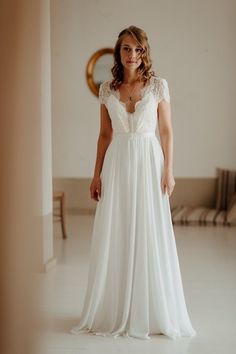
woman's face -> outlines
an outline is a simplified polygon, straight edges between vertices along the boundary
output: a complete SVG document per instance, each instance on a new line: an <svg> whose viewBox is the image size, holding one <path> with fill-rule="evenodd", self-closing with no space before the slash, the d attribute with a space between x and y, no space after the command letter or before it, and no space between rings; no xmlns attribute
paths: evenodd
<svg viewBox="0 0 236 354"><path fill-rule="evenodd" d="M141 56L142 50L142 48L135 40L131 35L126 35L121 42L120 53L121 62L126 69L133 71L137 69L140 65L142 62Z"/></svg>

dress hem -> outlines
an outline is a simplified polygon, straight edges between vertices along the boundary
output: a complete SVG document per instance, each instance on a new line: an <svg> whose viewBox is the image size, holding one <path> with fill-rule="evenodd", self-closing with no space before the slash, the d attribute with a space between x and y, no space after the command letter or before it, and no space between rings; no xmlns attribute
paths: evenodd
<svg viewBox="0 0 236 354"><path fill-rule="evenodd" d="M120 337L135 338L140 339L147 340L151 339L150 335L163 335L171 339L175 340L184 337L188 337L192 338L196 335L195 331L189 334L183 334L177 333L174 335L162 332L158 333L149 333L145 335L139 334L141 335L136 334L132 334L127 331L119 332L120 333L114 332L97 332L92 330L92 329L87 328L85 329L81 329L77 331L76 329L72 329L71 328L70 333L76 335L87 333L99 336L108 337L112 337L117 340L117 337Z"/></svg>

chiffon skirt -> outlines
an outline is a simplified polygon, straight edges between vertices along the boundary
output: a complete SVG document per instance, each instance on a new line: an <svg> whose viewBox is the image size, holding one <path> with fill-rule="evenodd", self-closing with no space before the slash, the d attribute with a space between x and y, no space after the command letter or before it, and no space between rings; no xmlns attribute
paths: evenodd
<svg viewBox="0 0 236 354"><path fill-rule="evenodd" d="M116 337L120 335L145 339L149 339L151 334L163 334L173 339L184 336L193 337L196 333L191 324L186 306L172 222L168 194L161 191L161 180L164 164L164 156L158 139L154 132L148 133L114 133L113 138L105 154L101 176L102 185L101 198L97 203L90 251L89 270L87 288L80 323L69 331L74 334L88 332L99 335Z"/></svg>

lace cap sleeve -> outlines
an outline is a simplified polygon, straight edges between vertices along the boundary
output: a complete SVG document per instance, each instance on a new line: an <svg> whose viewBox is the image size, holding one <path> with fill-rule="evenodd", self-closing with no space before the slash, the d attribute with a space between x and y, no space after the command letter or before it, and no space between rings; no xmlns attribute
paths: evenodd
<svg viewBox="0 0 236 354"><path fill-rule="evenodd" d="M110 81L106 81L102 83L99 88L99 100L101 104L105 104L111 92L110 85Z"/></svg>
<svg viewBox="0 0 236 354"><path fill-rule="evenodd" d="M155 92L157 100L158 103L162 101L163 100L170 102L170 96L168 84L166 79L162 78L155 78L154 82Z"/></svg>

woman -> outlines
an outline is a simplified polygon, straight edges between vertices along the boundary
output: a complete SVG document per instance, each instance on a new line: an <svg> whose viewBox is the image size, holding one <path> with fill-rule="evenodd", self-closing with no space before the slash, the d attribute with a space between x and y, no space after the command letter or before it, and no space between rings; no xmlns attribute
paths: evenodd
<svg viewBox="0 0 236 354"><path fill-rule="evenodd" d="M110 335L116 337L120 335L145 339L149 339L151 334L163 334L175 339L182 336L193 337L196 333L191 324L186 307L170 210L169 199L175 184L172 165L173 161L173 140L169 91L167 81L155 75L151 68L150 50L147 37L144 31L133 25L120 32L114 51L113 80L107 81L100 86L99 97L101 104L101 124L94 175L90 188L91 196L97 203L91 246L88 282L82 316L78 325L70 330L74 334L89 332L100 335Z"/></svg>

